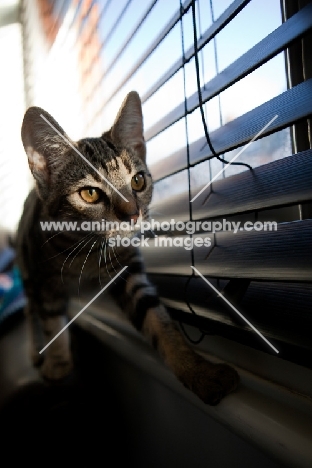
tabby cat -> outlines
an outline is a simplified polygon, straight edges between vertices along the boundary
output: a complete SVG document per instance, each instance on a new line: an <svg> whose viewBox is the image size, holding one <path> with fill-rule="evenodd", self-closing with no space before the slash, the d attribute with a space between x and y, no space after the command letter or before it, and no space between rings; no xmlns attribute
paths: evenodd
<svg viewBox="0 0 312 468"><path fill-rule="evenodd" d="M237 387L238 376L235 370L225 364L213 364L206 361L189 346L161 303L154 288L145 274L144 263L139 249L131 246L114 249L109 262L102 261L104 247L111 236L132 236L131 230L86 233L82 231L54 233L42 230L40 224L42 220L104 220L138 224L143 220L148 220L148 207L151 200L153 184L146 162L146 148L143 133L143 121L140 96L134 91L127 95L110 130L98 138L86 138L73 143L58 123L43 108L30 107L25 114L22 126L22 140L36 185L26 200L17 235L17 257L28 301L26 312L31 334L31 354L34 365L40 365L42 374L48 380L62 379L72 371L72 361L68 328L46 348L44 355L38 352L66 325L66 311L70 295L67 285L73 283L77 286L81 273L99 282L99 272L104 286L124 265L129 266L108 290L124 311L132 323L151 343L158 351L166 364L183 384L205 402L212 405ZM97 172L79 156L73 147L88 159Z"/></svg>

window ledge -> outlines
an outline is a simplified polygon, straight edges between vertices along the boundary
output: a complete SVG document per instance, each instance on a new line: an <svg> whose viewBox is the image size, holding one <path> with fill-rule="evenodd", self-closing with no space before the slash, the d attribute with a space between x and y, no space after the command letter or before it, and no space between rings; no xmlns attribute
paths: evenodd
<svg viewBox="0 0 312 468"><path fill-rule="evenodd" d="M82 314L75 321L74 323L93 335L120 356L142 371L148 373L170 389L189 401L207 414L252 445L257 447L277 462L290 467L303 468L312 466L312 430L311 426L312 414L312 400L308 395L258 376L238 365L236 361L215 355L206 350L197 348L207 359L216 362L223 360L228 362L236 368L241 378L241 384L236 392L228 396L215 407L206 406L194 395L183 387L163 364L156 353L120 312L113 303L108 303L105 297L105 308L103 311L103 299L96 301ZM312 382L312 372L308 369L283 361L284 370L289 369L287 377L291 381L293 375L296 379L299 374L305 382ZM237 355L245 348L246 357L257 366L261 360L261 353L242 346ZM70 316L74 317L81 308L81 304L73 299L70 310ZM223 340L223 348L229 344L228 355L237 356L229 353L231 344L228 340ZM207 337L208 341L213 343L214 337ZM271 373L274 366L271 362L269 369ZM276 359L273 355L268 358ZM221 346L219 342L219 351Z"/></svg>

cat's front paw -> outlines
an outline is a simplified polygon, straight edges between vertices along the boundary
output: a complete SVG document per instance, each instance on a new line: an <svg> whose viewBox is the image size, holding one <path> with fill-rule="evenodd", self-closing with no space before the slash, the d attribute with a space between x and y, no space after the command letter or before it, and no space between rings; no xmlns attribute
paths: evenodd
<svg viewBox="0 0 312 468"><path fill-rule="evenodd" d="M184 379L182 379L183 384L193 392L205 403L211 405L215 405L219 403L222 398L236 389L239 383L239 376L235 369L225 364L212 364L207 361L199 358L194 366L187 373Z"/></svg>
<svg viewBox="0 0 312 468"><path fill-rule="evenodd" d="M64 379L66 377L72 372L73 366L71 358L65 359L67 358L61 359L57 359L46 357L40 369L41 374L45 379L53 381Z"/></svg>

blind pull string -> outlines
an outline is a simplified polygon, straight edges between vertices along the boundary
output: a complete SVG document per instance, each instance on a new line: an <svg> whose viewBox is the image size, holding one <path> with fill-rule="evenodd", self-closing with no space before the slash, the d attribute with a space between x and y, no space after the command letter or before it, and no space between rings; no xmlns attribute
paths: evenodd
<svg viewBox="0 0 312 468"><path fill-rule="evenodd" d="M200 81L199 61L198 54L197 30L196 23L196 17L195 6L196 0L192 0L191 4L192 10L193 33L194 37L194 53L196 72L197 90L198 94L199 106L201 114L202 124L203 122L204 131L207 143L213 155L205 159L211 159L215 157L221 162L226 163L224 164L229 164L229 162L220 156L215 150L211 142L211 141L207 126L204 113L202 95ZM253 169L249 164L240 162L232 162L231 165L242 165L247 167L251 170Z"/></svg>
<svg viewBox="0 0 312 468"><path fill-rule="evenodd" d="M186 11L184 9L180 0L180 11L181 15L180 19L181 39L182 46L183 64L183 70L184 92L185 114L187 109L186 101L186 97L185 90L186 92L185 70L184 68L186 63L185 58L184 37L183 24L183 16ZM208 333L207 333L198 327L200 334L199 338L195 339L191 338L186 330L183 322L179 319L179 324L182 331L188 341L195 345L200 343L203 339ZM197 318L197 315L190 303L188 297L188 287L191 280L195 277L195 273L192 268L192 272L184 285L184 300L191 313ZM190 168L190 160L188 138L187 136L187 144L188 179L189 201L189 208L190 220L192 220L192 205L190 201L191 197L191 191ZM192 249L191 254L191 263L194 267L194 252ZM188 135L187 130L187 120L185 119L186 130L186 134Z"/></svg>

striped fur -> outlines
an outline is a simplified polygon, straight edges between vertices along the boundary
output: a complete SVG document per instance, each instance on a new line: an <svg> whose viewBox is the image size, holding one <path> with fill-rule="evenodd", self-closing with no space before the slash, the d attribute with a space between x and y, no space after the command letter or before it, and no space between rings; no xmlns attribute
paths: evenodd
<svg viewBox="0 0 312 468"><path fill-rule="evenodd" d="M131 92L126 98L111 129L98 138L90 138L72 142L59 125L48 113L39 108L29 108L25 115L22 128L22 139L32 172L36 181L36 189L29 194L19 226L17 240L17 256L28 298L27 314L31 339L31 353L34 364L40 365L43 376L53 381L66 376L72 368L68 330L64 331L46 350L43 364L39 352L63 327L68 301L72 291L82 286L82 281L85 277L104 285L126 264L127 269L110 288L110 292L136 328L147 337L179 380L208 404L215 404L225 395L235 389L238 381L237 372L225 365L213 365L194 352L188 345L160 302L154 286L150 284L145 272L144 263L139 250L133 247L108 247L108 238L118 234L125 238L132 235L129 230L95 232L54 232L41 230L39 222L55 220L84 220L129 221L133 219L148 220L148 208L152 194L152 180L145 162L145 150L141 102L137 93ZM97 203L88 203L81 197L81 190L87 187L96 188L101 197ZM131 187L131 178L139 173L144 175L145 183L144 188L138 192ZM92 170L65 140L69 141L99 172ZM128 199L128 203L106 183L98 172L108 180ZM57 129L58 133L40 116L42 115Z"/></svg>

